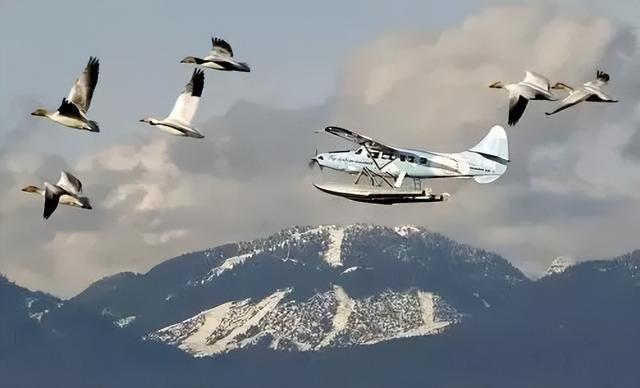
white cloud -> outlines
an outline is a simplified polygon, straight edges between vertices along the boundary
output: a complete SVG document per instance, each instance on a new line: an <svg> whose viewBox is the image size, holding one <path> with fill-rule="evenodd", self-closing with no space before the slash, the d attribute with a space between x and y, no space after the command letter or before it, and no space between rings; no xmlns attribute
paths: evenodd
<svg viewBox="0 0 640 388"><path fill-rule="evenodd" d="M297 110L281 110L249 103L237 103L225 116L214 118L200 127L206 138L199 141L177 138L150 130L130 143L115 143L75 161L30 152L27 141L0 151L0 176L12 182L0 190L0 246L4 247L0 270L20 283L70 296L94 279L122 270L143 271L173 255L229 241L254 237L296 224L369 222L424 225L460 240L502 253L528 272L543 271L552 259L561 255L583 258L612 256L637 247L633 229L620 227L621 222L633 225L640 211L638 200L640 159L623 155L640 129L638 98L640 63L633 34L604 17L573 16L565 12L533 7L488 9L440 32L387 34L354 54L346 63L339 93L322 106ZM311 133L329 123L357 129L388 143L442 151L456 151L474 145L494 124L507 121L507 95L486 87L495 80L518 81L527 69L547 74L551 79L576 84L592 78L599 67L612 73L611 94L622 101L618 104L584 104L548 118L542 113L553 104L531 103L518 126L508 129L512 161L505 176L491 185L479 185L470 181L432 182L434 188L453 192L452 200L444 204L383 207L355 203L318 193L310 183L321 178L318 172L310 172L305 165L315 149L343 148L345 143ZM63 167L77 174L95 206L92 211L61 207L48 222L41 221L42 200L20 192L22 186L56 178Z"/></svg>

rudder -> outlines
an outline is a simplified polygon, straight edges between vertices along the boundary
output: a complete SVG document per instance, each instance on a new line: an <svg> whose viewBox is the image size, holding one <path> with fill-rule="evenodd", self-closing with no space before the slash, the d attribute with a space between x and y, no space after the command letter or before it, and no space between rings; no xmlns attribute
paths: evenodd
<svg viewBox="0 0 640 388"><path fill-rule="evenodd" d="M470 151L490 160L495 163L496 175L479 175L474 177L474 180L479 183L491 183L497 179L506 171L509 160L508 143L506 132L503 127L496 125L489 132L479 143L469 150Z"/></svg>

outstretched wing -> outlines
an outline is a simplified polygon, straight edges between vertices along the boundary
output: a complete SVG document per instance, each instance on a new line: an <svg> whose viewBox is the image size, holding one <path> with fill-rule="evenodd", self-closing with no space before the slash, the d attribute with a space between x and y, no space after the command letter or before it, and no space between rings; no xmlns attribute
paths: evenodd
<svg viewBox="0 0 640 388"><path fill-rule="evenodd" d="M528 99L520 95L515 92L510 92L509 99L510 104L509 107L508 124L511 126L515 125L519 120L523 114L525 110L528 103Z"/></svg>
<svg viewBox="0 0 640 388"><path fill-rule="evenodd" d="M609 74L606 73L600 70L599 70L596 72L597 76L596 82L600 84L601 85L603 85L609 82L610 78Z"/></svg>
<svg viewBox="0 0 640 388"><path fill-rule="evenodd" d="M333 126L329 126L324 129L325 132L329 133L342 138L348 141L364 146L385 152L397 152L397 149L383 144L367 136L359 134L353 131L346 129L338 127Z"/></svg>
<svg viewBox="0 0 640 388"><path fill-rule="evenodd" d="M549 92L550 92L550 84L549 80L545 77L537 73L527 71L523 82L533 85Z"/></svg>
<svg viewBox="0 0 640 388"><path fill-rule="evenodd" d="M65 190L55 185L52 185L46 182L45 181L44 187L45 185L44 205L43 218L47 220L56 209L58 205L59 201L61 195L66 194Z"/></svg>
<svg viewBox="0 0 640 388"><path fill-rule="evenodd" d="M85 114L89 109L94 90L97 84L99 71L99 59L90 56L89 61L80 77L78 78L73 86L67 99L77 105Z"/></svg>
<svg viewBox="0 0 640 388"><path fill-rule="evenodd" d="M75 196L79 196L82 192L82 184L79 179L78 179L69 173L65 172L66 171L61 171L61 175L59 180L56 185L65 190L69 193Z"/></svg>
<svg viewBox="0 0 640 388"><path fill-rule="evenodd" d="M78 105L71 102L64 97L60 106L57 111L64 116L75 118L80 120L84 120L86 119L84 115L81 111Z"/></svg>
<svg viewBox="0 0 640 388"><path fill-rule="evenodd" d="M554 111L550 112L545 112L546 115L552 115L566 109L571 107L581 102L586 100L592 94L582 90L574 91L561 101L560 105Z"/></svg>
<svg viewBox="0 0 640 388"><path fill-rule="evenodd" d="M214 56L221 57L219 56L226 57L233 57L233 51L229 43L224 40L219 38L213 37L212 40L212 50L211 55Z"/></svg>
<svg viewBox="0 0 640 388"><path fill-rule="evenodd" d="M178 98L168 118L190 125L197 110L200 98L202 94L204 85L204 72L199 69L195 69L193 73L190 81L186 86L184 91Z"/></svg>
<svg viewBox="0 0 640 388"><path fill-rule="evenodd" d="M596 72L597 78L584 84L584 87L587 91L592 93L592 95L588 96L587 101L604 102L618 102L603 91L601 87L606 86L610 79L610 75L600 70Z"/></svg>

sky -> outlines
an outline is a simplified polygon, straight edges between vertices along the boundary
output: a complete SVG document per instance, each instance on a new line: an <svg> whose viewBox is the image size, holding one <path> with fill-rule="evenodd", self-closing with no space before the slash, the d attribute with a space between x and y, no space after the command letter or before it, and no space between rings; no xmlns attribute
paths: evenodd
<svg viewBox="0 0 640 388"><path fill-rule="evenodd" d="M614 7L598 1L393 1L151 2L23 1L1 0L0 33L4 35L0 65L0 272L22 285L68 298L98 279L120 271L142 272L175 255L224 243L263 236L294 225L365 222L421 225L461 241L500 253L530 276L539 275L556 256L569 256L577 260L612 257L640 247L636 238L640 216L640 61L638 38L640 7L636 0L618 1ZM543 115L553 104L531 103L518 126L508 129L512 161L506 175L491 185L478 185L471 181L435 182L433 188L452 192L452 200L444 204L381 206L354 203L318 193L310 183L345 178L306 167L313 150L345 149L348 143L312 133L330 124L356 129L389 144L447 152L464 150L477 143L494 124L507 124L507 94L486 87L494 81L518 82L526 69L543 73L553 80L577 85L594 78L596 69L607 70L612 78L607 90L622 102L614 105L584 104L550 117ZM206 72L205 89L195 123L206 138L201 140L176 138L138 122L141 117L167 115L192 72L192 66L178 63L186 56L207 54L211 35L228 39L238 59L250 63L252 73ZM76 131L29 115L36 107L56 108L92 54L101 58L100 78L88 116L101 124L100 134ZM56 180L62 168L81 179L94 207L91 212L62 207L46 222L41 219L42 199L20 191L23 186Z"/></svg>

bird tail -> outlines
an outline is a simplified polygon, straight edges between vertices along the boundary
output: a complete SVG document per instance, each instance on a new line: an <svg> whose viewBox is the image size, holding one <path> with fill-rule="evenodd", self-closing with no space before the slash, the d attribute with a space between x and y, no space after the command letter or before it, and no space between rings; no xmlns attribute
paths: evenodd
<svg viewBox="0 0 640 388"><path fill-rule="evenodd" d="M245 72L251 72L250 67L247 63L243 62L239 62L237 68L238 71Z"/></svg>
<svg viewBox="0 0 640 388"><path fill-rule="evenodd" d="M79 197L78 199L82 206L81 207L85 209L92 209L89 198L87 197Z"/></svg>
<svg viewBox="0 0 640 388"><path fill-rule="evenodd" d="M100 132L100 130L99 126L97 122L92 120L89 120L88 123L89 126L88 130L92 132Z"/></svg>

